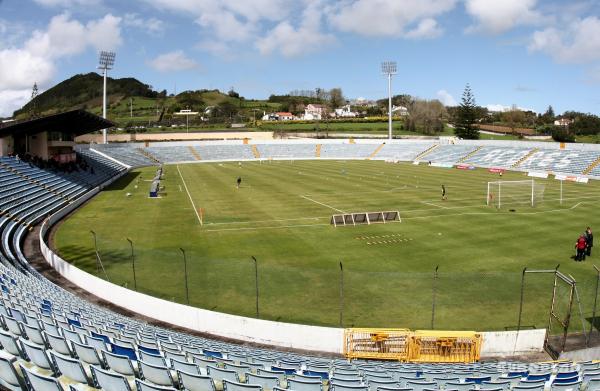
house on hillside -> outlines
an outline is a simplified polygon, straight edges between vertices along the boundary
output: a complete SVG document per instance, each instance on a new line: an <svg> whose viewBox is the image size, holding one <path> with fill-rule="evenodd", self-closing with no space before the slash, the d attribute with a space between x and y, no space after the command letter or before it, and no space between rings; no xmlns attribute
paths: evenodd
<svg viewBox="0 0 600 391"><path fill-rule="evenodd" d="M560 118L554 121L554 125L557 126L566 127L572 124L573 120L566 118Z"/></svg>
<svg viewBox="0 0 600 391"><path fill-rule="evenodd" d="M338 108L334 110L334 116L338 118L353 118L357 116L357 113L352 111L350 105L345 105L344 107Z"/></svg>
<svg viewBox="0 0 600 391"><path fill-rule="evenodd" d="M294 118L293 114L289 112L276 112L274 113L263 113L262 120L263 121L286 121L293 120Z"/></svg>
<svg viewBox="0 0 600 391"><path fill-rule="evenodd" d="M323 105L317 104L308 104L305 108L305 112L302 117L302 119L307 120L318 120L322 119L322 117L325 111L325 107Z"/></svg>
<svg viewBox="0 0 600 391"><path fill-rule="evenodd" d="M409 112L407 108L403 106L392 106L392 115L399 116L408 116L409 114Z"/></svg>
<svg viewBox="0 0 600 391"><path fill-rule="evenodd" d="M286 121L293 120L294 118L293 114L289 112L278 112L274 114L277 116L277 120L282 121Z"/></svg>

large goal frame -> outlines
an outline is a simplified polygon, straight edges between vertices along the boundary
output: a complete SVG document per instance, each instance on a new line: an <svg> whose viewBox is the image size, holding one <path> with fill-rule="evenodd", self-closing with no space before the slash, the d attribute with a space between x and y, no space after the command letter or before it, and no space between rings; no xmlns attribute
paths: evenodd
<svg viewBox="0 0 600 391"><path fill-rule="evenodd" d="M530 196L529 201L529 206L534 207L536 203L536 182L532 178L527 180L505 181L495 181L487 182L487 186L486 205L490 206L496 204L497 208L501 208L502 204L502 189L503 185L508 186L521 184L530 186L531 191L529 192ZM492 191L494 185L497 185L498 192L495 195Z"/></svg>

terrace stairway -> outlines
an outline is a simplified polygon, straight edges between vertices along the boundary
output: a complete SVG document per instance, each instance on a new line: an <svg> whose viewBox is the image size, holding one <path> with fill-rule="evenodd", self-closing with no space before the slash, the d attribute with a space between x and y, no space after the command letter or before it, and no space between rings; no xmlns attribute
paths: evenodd
<svg viewBox="0 0 600 391"><path fill-rule="evenodd" d="M477 148L461 158L456 162L459 164L465 162L465 161L473 156L480 150L484 147L482 146L478 146Z"/></svg>
<svg viewBox="0 0 600 391"><path fill-rule="evenodd" d="M414 160L417 161L421 159L439 147L439 144L435 144L430 147L416 156Z"/></svg>
<svg viewBox="0 0 600 391"><path fill-rule="evenodd" d="M146 150L142 148L136 148L140 153L156 163L162 163L162 162Z"/></svg>
<svg viewBox="0 0 600 391"><path fill-rule="evenodd" d="M511 166L511 168L516 168L520 166L521 164L538 151L539 151L539 148L534 148L528 153Z"/></svg>
<svg viewBox="0 0 600 391"><path fill-rule="evenodd" d="M383 143L379 145L367 159L368 160L369 160L375 157L381 150L385 145L385 143Z"/></svg>
<svg viewBox="0 0 600 391"><path fill-rule="evenodd" d="M195 160L202 160L200 155L196 149L192 146L188 146L188 148L191 154L194 156Z"/></svg>
<svg viewBox="0 0 600 391"><path fill-rule="evenodd" d="M315 153L315 157L320 158L321 154L321 149L322 145L321 144L317 144L316 147Z"/></svg>
<svg viewBox="0 0 600 391"><path fill-rule="evenodd" d="M255 146L257 145L252 145L252 152L254 156L256 159L260 159L261 157L260 152L259 152L257 147Z"/></svg>
<svg viewBox="0 0 600 391"><path fill-rule="evenodd" d="M600 164L600 157L599 157L586 168L582 173L583 175L587 175L588 174L596 167Z"/></svg>

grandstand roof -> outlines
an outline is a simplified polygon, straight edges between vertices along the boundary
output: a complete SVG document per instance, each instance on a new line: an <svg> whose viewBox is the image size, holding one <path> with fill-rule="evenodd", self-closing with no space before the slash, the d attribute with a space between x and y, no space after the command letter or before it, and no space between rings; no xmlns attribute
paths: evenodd
<svg viewBox="0 0 600 391"><path fill-rule="evenodd" d="M46 116L29 120L18 121L0 124L0 137L4 137L9 135L36 134L45 131L57 131L70 133L76 135L80 135L115 126L113 122L110 121L84 110L77 109L61 113Z"/></svg>

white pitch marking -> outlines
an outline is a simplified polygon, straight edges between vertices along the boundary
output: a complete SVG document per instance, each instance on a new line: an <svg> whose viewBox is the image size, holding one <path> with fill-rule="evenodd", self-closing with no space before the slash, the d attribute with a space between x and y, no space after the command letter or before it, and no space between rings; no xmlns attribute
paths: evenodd
<svg viewBox="0 0 600 391"><path fill-rule="evenodd" d="M183 184L191 203L198 220L199 224L202 225L202 221L194 202L189 191L185 181L180 170L179 165L176 165L181 179Z"/></svg>
<svg viewBox="0 0 600 391"><path fill-rule="evenodd" d="M231 222L211 223L207 223L207 225L224 225L245 224L252 224L256 223L275 222L293 221L302 220L313 220L317 221L321 219L328 219L331 217L329 216L326 216L322 217L307 217L301 218L279 219L264 220L252 221L247 221Z"/></svg>
<svg viewBox="0 0 600 391"><path fill-rule="evenodd" d="M178 185L179 187L180 192L182 192L183 191L181 185Z"/></svg>
<svg viewBox="0 0 600 391"><path fill-rule="evenodd" d="M435 204L425 201L421 201L421 203L428 205L437 207L443 209L448 209L450 208L446 207Z"/></svg>
<svg viewBox="0 0 600 391"><path fill-rule="evenodd" d="M423 216L407 217L403 217L402 220L419 219L424 219L454 216L482 215L495 216L502 216L506 214L499 214L488 212L467 212L465 213L445 214L439 215ZM562 212L572 210L579 206L584 202L580 202L567 209L554 209L545 211L527 212L521 212L517 214L524 215L530 215L550 213L558 212Z"/></svg>
<svg viewBox="0 0 600 391"><path fill-rule="evenodd" d="M255 230L270 229L274 229L297 228L317 227L324 226L328 226L331 224L305 224L303 225L289 225L279 226L257 227L246 227L234 228L214 229L215 230L208 229L202 232L211 232L232 231Z"/></svg>
<svg viewBox="0 0 600 391"><path fill-rule="evenodd" d="M341 213L347 213L342 210L338 209L326 204L322 203L304 195L301 195L301 197L305 199L315 203L331 209L337 211Z"/></svg>

